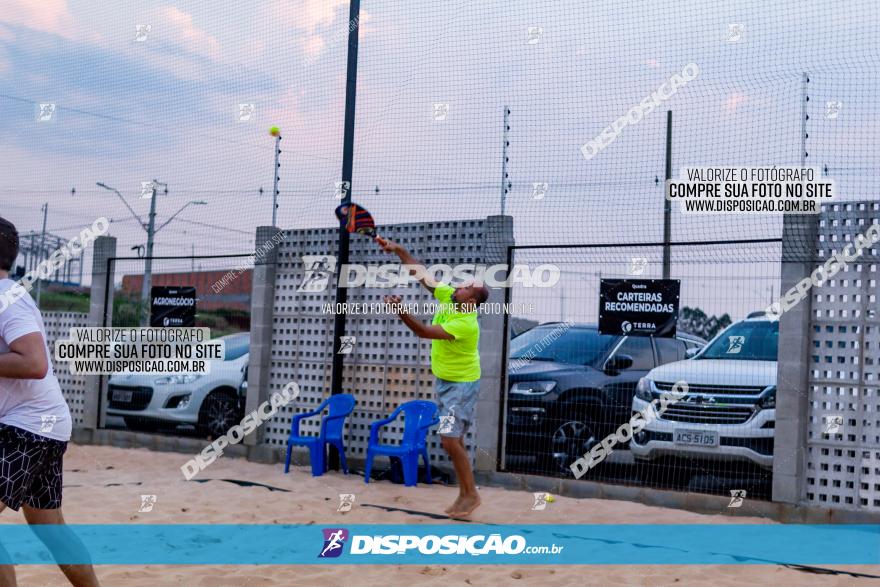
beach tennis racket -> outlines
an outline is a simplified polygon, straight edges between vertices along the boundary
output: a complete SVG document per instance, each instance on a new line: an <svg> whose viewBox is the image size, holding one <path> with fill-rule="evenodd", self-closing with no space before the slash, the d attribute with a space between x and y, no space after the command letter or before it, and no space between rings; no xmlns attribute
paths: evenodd
<svg viewBox="0 0 880 587"><path fill-rule="evenodd" d="M369 211L359 205L354 203L340 205L336 208L335 213L340 222L344 222L347 232L361 234L375 239L379 236L376 231L375 221Z"/></svg>

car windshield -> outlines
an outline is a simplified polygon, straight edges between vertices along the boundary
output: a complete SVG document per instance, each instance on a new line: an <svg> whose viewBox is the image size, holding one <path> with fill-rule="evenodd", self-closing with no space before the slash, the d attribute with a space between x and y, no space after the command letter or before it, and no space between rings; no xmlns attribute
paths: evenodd
<svg viewBox="0 0 880 587"><path fill-rule="evenodd" d="M705 359L749 360L772 361L777 361L779 327L777 321L744 321L733 325L707 347L698 358Z"/></svg>
<svg viewBox="0 0 880 587"><path fill-rule="evenodd" d="M236 335L224 337L225 347L224 361L231 361L239 358L249 351L249 335L245 334L243 335Z"/></svg>
<svg viewBox="0 0 880 587"><path fill-rule="evenodd" d="M608 350L618 337L614 335L600 335L595 328L570 328L563 324L536 327L511 340L509 358L513 359L547 361L583 365L596 363Z"/></svg>

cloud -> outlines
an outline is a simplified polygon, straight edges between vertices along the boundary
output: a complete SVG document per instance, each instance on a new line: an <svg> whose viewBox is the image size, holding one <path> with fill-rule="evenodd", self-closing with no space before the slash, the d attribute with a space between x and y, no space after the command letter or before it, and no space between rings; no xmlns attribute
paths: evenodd
<svg viewBox="0 0 880 587"><path fill-rule="evenodd" d="M3 75L9 72L11 65L6 49L1 43L0 46L0 75ZM0 42L7 41L12 42L15 37L13 33L6 28L0 25Z"/></svg>
<svg viewBox="0 0 880 587"><path fill-rule="evenodd" d="M94 31L94 27L82 27L77 25L74 17L70 11L67 0L4 0L0 9L0 22L35 31L47 33L75 41L100 44L104 45L104 40L101 35ZM1 34L0 39L7 40ZM7 35L12 33L6 30Z"/></svg>
<svg viewBox="0 0 880 587"><path fill-rule="evenodd" d="M194 25L192 15L188 14L173 6L169 6L159 9L160 24L167 24L171 30L169 34L163 36L169 40L176 41L190 52L213 59L220 59L220 42L210 34Z"/></svg>
<svg viewBox="0 0 880 587"><path fill-rule="evenodd" d="M320 35L313 35L304 40L304 50L309 57L314 57L321 53L326 44L325 40Z"/></svg>
<svg viewBox="0 0 880 587"><path fill-rule="evenodd" d="M128 30L123 40L116 47L116 51L132 59L145 62L181 80L197 84L216 75L217 66L234 62L241 56L234 51L225 51L219 40L213 35L195 24L193 15L173 6L164 6L152 11L144 21L152 27L145 42L134 42Z"/></svg>
<svg viewBox="0 0 880 587"><path fill-rule="evenodd" d="M68 38L79 37L81 32L76 29L73 17L68 8L66 0L6 0L4 9L0 17L4 22L22 26L34 30L51 33Z"/></svg>
<svg viewBox="0 0 880 587"><path fill-rule="evenodd" d="M294 37L304 54L310 59L319 56L324 50L346 43L351 23L347 22L349 0L307 0L294 4L287 1L277 1L269 8L269 19L284 28L292 29L296 33ZM363 35L369 16L362 8L358 21L359 34Z"/></svg>
<svg viewBox="0 0 880 587"><path fill-rule="evenodd" d="M289 22L296 28L312 36L320 28L326 28L334 23L340 7L346 7L350 4L348 0L307 0L303 3L277 2L274 7L285 17L285 22Z"/></svg>
<svg viewBox="0 0 880 587"><path fill-rule="evenodd" d="M741 104L745 103L748 99L748 97L738 92L734 92L729 95L723 105L723 109L729 112L735 112Z"/></svg>

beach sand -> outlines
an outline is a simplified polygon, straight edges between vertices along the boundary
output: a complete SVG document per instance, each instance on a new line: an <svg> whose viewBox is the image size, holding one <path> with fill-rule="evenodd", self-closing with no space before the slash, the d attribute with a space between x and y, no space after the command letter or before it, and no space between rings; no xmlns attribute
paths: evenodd
<svg viewBox="0 0 880 587"><path fill-rule="evenodd" d="M239 479L291 490L289 494L258 487L243 487L223 481L185 482L179 468L192 455L71 444L65 458L64 514L68 522L84 524L119 523L370 524L424 524L441 523L428 517L366 506L373 504L440 514L455 497L455 489L439 485L410 488L384 481L365 485L361 476L332 473L313 479L305 467L295 467L285 476L281 465L254 464L243 459L221 458L195 478L200 479ZM305 586L340 587L434 585L446 587L464 585L497 587L511 585L551 587L577 585L653 586L740 585L807 586L880 585L880 579L815 574L774 565L630 566L439 565L435 566L374 565L282 566L156 566L98 566L97 572L104 585L156 587L168 585L207 586ZM763 518L700 514L621 501L558 497L542 511L532 511L533 497L530 492L481 487L483 504L472 517L472 521L491 523L590 523L605 524L688 523L773 523ZM56 566L22 566L17 568L20 587L68 584ZM339 493L356 494L353 510L338 514ZM880 576L879 566L830 567L835 569ZM155 494L158 498L151 512L139 513L142 494ZM0 524L24 523L21 514L7 510L0 514Z"/></svg>

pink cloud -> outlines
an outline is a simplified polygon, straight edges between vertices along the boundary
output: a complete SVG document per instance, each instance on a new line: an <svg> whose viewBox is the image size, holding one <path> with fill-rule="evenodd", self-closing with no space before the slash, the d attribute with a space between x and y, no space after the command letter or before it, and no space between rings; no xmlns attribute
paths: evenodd
<svg viewBox="0 0 880 587"><path fill-rule="evenodd" d="M69 11L66 0L5 0L5 6L0 16L5 22L22 26L31 29L55 34L71 38L77 33L73 25L74 20Z"/></svg>
<svg viewBox="0 0 880 587"><path fill-rule="evenodd" d="M738 92L734 92L728 96L726 100L723 105L723 109L729 112L735 112L739 106L748 100L747 96Z"/></svg>
<svg viewBox="0 0 880 587"><path fill-rule="evenodd" d="M291 3L287 1L277 1L272 8L273 15L283 23L311 35L319 28L333 24L340 7L349 5L348 0L305 0L305 2Z"/></svg>
<svg viewBox="0 0 880 587"><path fill-rule="evenodd" d="M25 28L55 35L74 41L94 43L104 45L105 42L100 35L92 30L85 30L81 27L76 26L75 20L69 9L67 0L3 0L0 10L0 21ZM6 34L11 35L11 31L5 31Z"/></svg>
<svg viewBox="0 0 880 587"><path fill-rule="evenodd" d="M273 3L269 9L269 19L283 27L295 30L293 37L309 58L318 57L325 49L347 43L347 34L350 26L347 22L349 0L307 0L293 4L287 1L279 1ZM358 22L359 34L363 35L367 30L365 26L371 17L362 9Z"/></svg>
<svg viewBox="0 0 880 587"><path fill-rule="evenodd" d="M220 57L220 43L212 36L205 31L196 27L193 22L193 16L175 7L169 6L160 9L160 16L172 30L167 38L176 39L187 49L197 54L216 59Z"/></svg>

